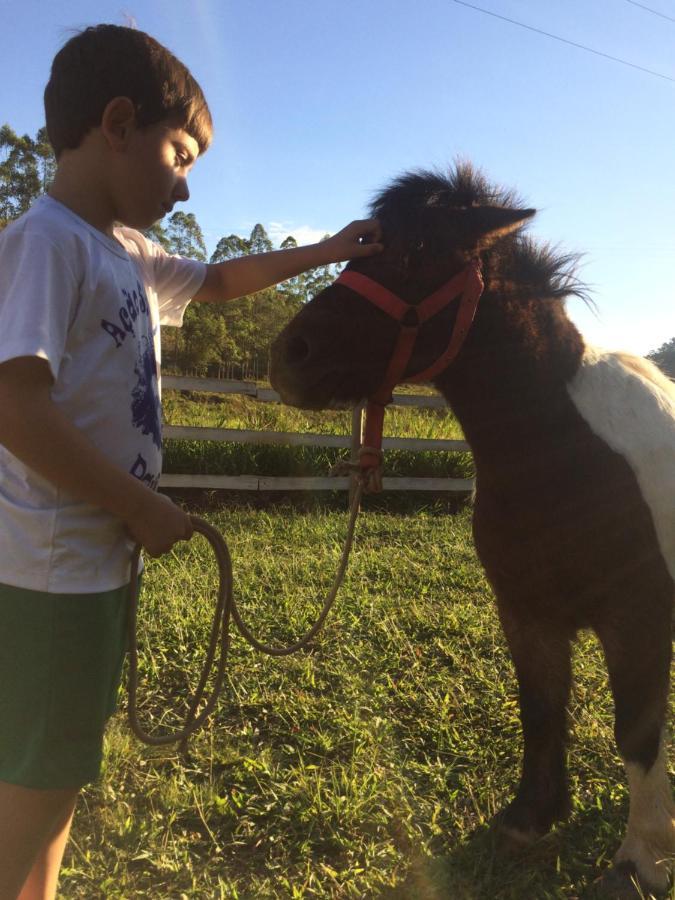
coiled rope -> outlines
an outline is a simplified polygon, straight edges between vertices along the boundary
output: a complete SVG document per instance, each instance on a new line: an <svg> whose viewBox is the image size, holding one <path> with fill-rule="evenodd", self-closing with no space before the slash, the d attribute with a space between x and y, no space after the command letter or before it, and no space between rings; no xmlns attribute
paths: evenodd
<svg viewBox="0 0 675 900"><path fill-rule="evenodd" d="M183 727L176 731L162 734L148 734L139 723L137 703L138 675L137 615L138 611L138 574L141 546L137 545L132 556L129 594L128 641L129 672L128 679L128 720L133 733L143 742L152 746L180 743L184 750L190 736L204 723L215 707L224 682L227 655L230 644L230 620L233 619L242 636L256 649L271 656L280 657L294 653L307 646L321 628L332 606L343 580L353 542L354 530L363 491L363 482L359 479L351 505L346 537L339 565L333 584L316 621L306 634L291 645L278 647L265 644L256 638L243 620L234 599L231 557L226 542L217 530L202 518L191 515L194 530L206 538L214 551L219 571L219 583L209 643L198 684L190 702ZM218 656L213 686L201 712L197 712L204 701L206 685L213 668L216 656Z"/></svg>

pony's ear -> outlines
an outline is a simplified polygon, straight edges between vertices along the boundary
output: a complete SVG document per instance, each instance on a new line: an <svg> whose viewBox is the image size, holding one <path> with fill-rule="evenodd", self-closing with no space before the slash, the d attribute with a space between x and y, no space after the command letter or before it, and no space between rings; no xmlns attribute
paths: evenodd
<svg viewBox="0 0 675 900"><path fill-rule="evenodd" d="M536 209L516 209L493 206L478 206L465 209L460 212L458 224L462 238L462 243L466 249L487 249L499 240L523 226L525 222L533 217L536 213Z"/></svg>

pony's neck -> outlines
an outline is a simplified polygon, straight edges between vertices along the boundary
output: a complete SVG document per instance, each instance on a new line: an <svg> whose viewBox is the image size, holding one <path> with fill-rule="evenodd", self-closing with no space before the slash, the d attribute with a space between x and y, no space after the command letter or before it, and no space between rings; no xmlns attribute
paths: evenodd
<svg viewBox="0 0 675 900"><path fill-rule="evenodd" d="M435 380L437 388L445 396L458 419L473 453L479 477L483 468L497 474L517 469L535 453L555 444L562 423L571 408L566 385L578 369L584 346L581 336L565 313L561 302L545 300L515 305L486 296L483 308L457 360Z"/></svg>

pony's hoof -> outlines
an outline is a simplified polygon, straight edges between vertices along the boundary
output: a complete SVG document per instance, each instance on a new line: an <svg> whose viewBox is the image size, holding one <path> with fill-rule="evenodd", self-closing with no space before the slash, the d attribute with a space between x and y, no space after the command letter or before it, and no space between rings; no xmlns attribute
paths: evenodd
<svg viewBox="0 0 675 900"><path fill-rule="evenodd" d="M525 823L516 821L511 807L507 807L493 818L492 823L496 851L503 856L518 856L524 853L546 834Z"/></svg>
<svg viewBox="0 0 675 900"><path fill-rule="evenodd" d="M505 823L497 823L496 832L496 843L497 849L500 854L512 856L517 856L528 850L542 835L532 829L525 831L509 825Z"/></svg>
<svg viewBox="0 0 675 900"><path fill-rule="evenodd" d="M568 818L570 805L568 795L561 791L558 797L542 806L536 807L517 796L493 818L492 823L497 835L497 848L505 853L519 854L550 833L555 823Z"/></svg>
<svg viewBox="0 0 675 900"><path fill-rule="evenodd" d="M552 831L549 817L538 816L531 808L515 799L492 819L492 824L496 834L496 842L498 851L506 854L519 855Z"/></svg>
<svg viewBox="0 0 675 900"><path fill-rule="evenodd" d="M658 898L664 897L667 891L651 887L641 882L638 878L635 865L628 861L623 861L612 866L602 878L599 885L602 897L606 900L648 900L653 897Z"/></svg>

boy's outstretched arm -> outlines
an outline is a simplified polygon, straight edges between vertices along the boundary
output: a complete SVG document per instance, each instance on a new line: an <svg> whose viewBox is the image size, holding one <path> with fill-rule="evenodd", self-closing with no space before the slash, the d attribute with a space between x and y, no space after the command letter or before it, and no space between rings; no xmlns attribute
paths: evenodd
<svg viewBox="0 0 675 900"><path fill-rule="evenodd" d="M176 541L190 538L193 529L189 516L166 497L154 492L133 476L111 463L61 411L51 400L52 377L47 363L39 357L19 357L0 364L0 443L27 466L54 484L63 488L76 498L104 509L124 522L132 538L141 543L151 557L168 551Z"/></svg>
<svg viewBox="0 0 675 900"><path fill-rule="evenodd" d="M200 302L219 302L254 293L318 266L374 255L382 250L380 225L376 219L354 221L333 236L316 244L242 257L207 266L207 273L203 284L192 300Z"/></svg>

